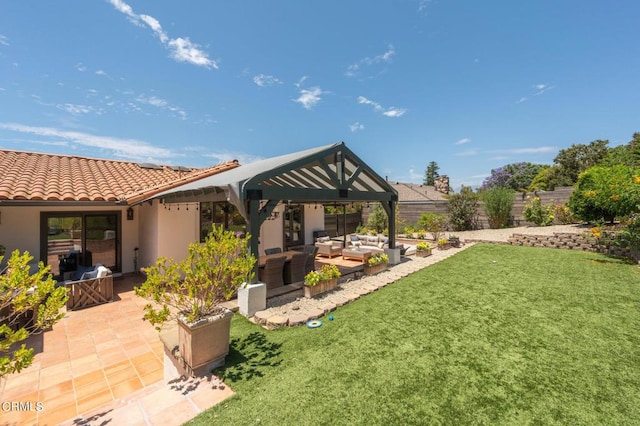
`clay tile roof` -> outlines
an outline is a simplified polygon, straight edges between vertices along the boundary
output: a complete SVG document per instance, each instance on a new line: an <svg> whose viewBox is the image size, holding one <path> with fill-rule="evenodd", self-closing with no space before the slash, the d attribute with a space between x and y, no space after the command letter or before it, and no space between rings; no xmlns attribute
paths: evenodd
<svg viewBox="0 0 640 426"><path fill-rule="evenodd" d="M182 184L229 170L239 166L236 160L201 169L151 165L142 165L134 162L130 162L17 151L0 150L0 200L61 201L95 201L135 203L155 194Z"/></svg>

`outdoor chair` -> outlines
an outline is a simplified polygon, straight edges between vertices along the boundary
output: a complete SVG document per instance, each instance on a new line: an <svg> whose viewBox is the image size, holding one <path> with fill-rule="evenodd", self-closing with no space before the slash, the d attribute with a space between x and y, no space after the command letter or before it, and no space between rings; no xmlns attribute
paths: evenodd
<svg viewBox="0 0 640 426"><path fill-rule="evenodd" d="M304 253L306 254L305 269L305 275L314 270L315 268L315 257L318 251L318 247L314 246L305 246L304 249Z"/></svg>
<svg viewBox="0 0 640 426"><path fill-rule="evenodd" d="M287 284L296 283L304 281L305 275L305 267L307 256L304 252L292 255L290 262L286 263L284 269L284 283Z"/></svg>
<svg viewBox="0 0 640 426"><path fill-rule="evenodd" d="M269 248L265 249L265 254L268 255L280 253L282 252L282 249L279 247L275 247L273 248Z"/></svg>
<svg viewBox="0 0 640 426"><path fill-rule="evenodd" d="M270 258L266 260L264 268L260 268L259 278L261 282L267 284L267 289L271 289L285 285L284 284L283 275L283 271L286 260L286 256L282 256L280 257Z"/></svg>

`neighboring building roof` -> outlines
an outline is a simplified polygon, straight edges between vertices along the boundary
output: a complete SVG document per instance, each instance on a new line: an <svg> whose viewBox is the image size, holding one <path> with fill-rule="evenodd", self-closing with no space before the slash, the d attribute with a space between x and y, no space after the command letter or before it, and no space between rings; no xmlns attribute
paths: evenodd
<svg viewBox="0 0 640 426"><path fill-rule="evenodd" d="M437 201L446 201L445 194L435 190L434 186L428 186L420 184L411 183L389 182L392 187L398 192L398 203L430 202Z"/></svg>
<svg viewBox="0 0 640 426"><path fill-rule="evenodd" d="M201 169L169 166L71 156L6 150L0 150L0 200L25 201L95 201L132 203L177 186L232 169L239 166L236 160Z"/></svg>

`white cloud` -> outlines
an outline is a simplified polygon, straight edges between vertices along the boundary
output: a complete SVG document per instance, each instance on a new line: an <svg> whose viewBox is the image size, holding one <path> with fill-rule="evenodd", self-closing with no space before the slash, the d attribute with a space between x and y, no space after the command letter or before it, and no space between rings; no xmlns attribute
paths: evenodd
<svg viewBox="0 0 640 426"><path fill-rule="evenodd" d="M201 49L199 45L190 41L189 37L180 37L173 39L169 37L162 27L159 21L151 16L143 14L136 14L130 6L121 0L108 0L117 10L126 15L131 22L139 26L148 26L158 38L161 42L170 52L170 56L178 62L184 62L210 69L218 69L217 62L209 58L207 53Z"/></svg>
<svg viewBox="0 0 640 426"><path fill-rule="evenodd" d="M409 171L409 175L410 181L422 180L424 178L423 174L422 174L418 172L413 168L410 168Z"/></svg>
<svg viewBox="0 0 640 426"><path fill-rule="evenodd" d="M83 63L79 62L81 63L77 63L75 67L78 71L83 72L84 72L88 69L86 67Z"/></svg>
<svg viewBox="0 0 640 426"><path fill-rule="evenodd" d="M382 114L388 117L400 117L406 113L406 110L401 108L392 107L387 110Z"/></svg>
<svg viewBox="0 0 640 426"><path fill-rule="evenodd" d="M357 75L357 72L361 69L362 65L367 65L369 66L380 63L387 63L391 61L396 52L393 45L389 44L387 51L381 54L377 55L373 57L366 57L362 59L355 63L348 66L345 75L349 77L353 77Z"/></svg>
<svg viewBox="0 0 640 426"><path fill-rule="evenodd" d="M546 153L550 153L555 152L559 149L556 147L545 146L541 147L529 148L524 148L508 150L506 152L514 154L527 154Z"/></svg>
<svg viewBox="0 0 640 426"><path fill-rule="evenodd" d="M471 142L471 139L469 138L465 138L461 139L456 142L455 141L455 145L461 145L466 144Z"/></svg>
<svg viewBox="0 0 640 426"><path fill-rule="evenodd" d="M112 151L115 156L131 159L150 161L156 158L171 158L177 155L169 150L164 148L153 146L147 142L135 139L122 139L113 137L96 135L80 132L68 131L47 127L40 127L30 126L14 123L0 123L0 129L50 138L57 139L104 151Z"/></svg>
<svg viewBox="0 0 640 426"><path fill-rule="evenodd" d="M0 91L6 91L6 89L2 87L0 87Z"/></svg>
<svg viewBox="0 0 640 426"><path fill-rule="evenodd" d="M302 104L305 109L310 109L316 105L317 103L321 101L321 96L324 92L318 87L312 87L314 88L300 90L300 96L292 101Z"/></svg>
<svg viewBox="0 0 640 426"><path fill-rule="evenodd" d="M170 111L174 113L183 120L186 120L187 116L186 112L183 108L176 106L172 105L164 99L154 96L138 95L135 99L137 103L150 105L158 108Z"/></svg>
<svg viewBox="0 0 640 426"><path fill-rule="evenodd" d="M522 97L515 103L519 104L527 101L529 99L526 97Z"/></svg>
<svg viewBox="0 0 640 426"><path fill-rule="evenodd" d="M86 114L94 112L94 108L90 106L84 105L65 103L67 104L60 104L56 105L56 107L74 115Z"/></svg>
<svg viewBox="0 0 640 426"><path fill-rule="evenodd" d="M349 125L350 131L353 132L364 130L365 126L362 124L358 122L352 123L354 124Z"/></svg>
<svg viewBox="0 0 640 426"><path fill-rule="evenodd" d="M309 76L304 76L296 83L294 83L294 86L298 87L296 88L301 88L301 87L304 82L308 77Z"/></svg>
<svg viewBox="0 0 640 426"><path fill-rule="evenodd" d="M431 0L418 0L418 12L422 12L421 13L426 11L427 7L431 2Z"/></svg>
<svg viewBox="0 0 640 426"><path fill-rule="evenodd" d="M281 82L278 78L270 75L260 74L253 77L253 80L255 84L261 87L270 86L277 84L282 84L282 80Z"/></svg>
<svg viewBox="0 0 640 426"><path fill-rule="evenodd" d="M385 116L395 118L400 117L406 113L406 109L394 107L389 108L385 110L385 109L382 105L363 96L358 96L358 103L361 104L369 105L373 106L374 110L381 113Z"/></svg>
<svg viewBox="0 0 640 426"><path fill-rule="evenodd" d="M5 36L1 34L0 35L0 44L4 45L5 46L9 46L8 38Z"/></svg>
<svg viewBox="0 0 640 426"><path fill-rule="evenodd" d="M551 90L556 86L551 86L547 84L538 84L534 85L534 87L537 91L534 94L534 96L537 96L542 94L546 92L547 91Z"/></svg>
<svg viewBox="0 0 640 426"><path fill-rule="evenodd" d="M102 76L110 78L110 76L105 71L100 69L95 72L96 75Z"/></svg>

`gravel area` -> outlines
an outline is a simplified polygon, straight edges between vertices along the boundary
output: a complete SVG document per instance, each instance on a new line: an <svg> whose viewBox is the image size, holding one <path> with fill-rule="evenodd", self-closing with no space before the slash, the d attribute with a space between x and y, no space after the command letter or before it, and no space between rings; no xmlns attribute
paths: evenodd
<svg viewBox="0 0 640 426"><path fill-rule="evenodd" d="M544 227L528 226L500 229L486 229L470 231L454 232L444 232L445 237L452 235L456 235L463 241L467 240L484 241L507 242L509 237L514 234L545 235L552 235L555 233L570 233L581 234L588 231L588 227L581 225L571 224L573 225L556 225Z"/></svg>

